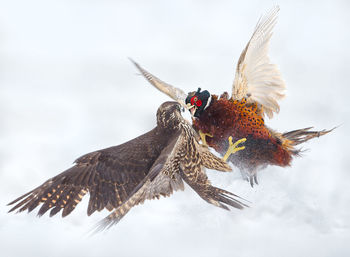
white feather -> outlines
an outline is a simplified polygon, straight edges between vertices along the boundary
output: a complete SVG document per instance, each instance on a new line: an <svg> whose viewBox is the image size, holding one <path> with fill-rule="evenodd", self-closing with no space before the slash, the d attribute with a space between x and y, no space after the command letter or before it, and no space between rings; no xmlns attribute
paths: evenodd
<svg viewBox="0 0 350 257"><path fill-rule="evenodd" d="M273 115L273 112L278 113L279 111L279 107L278 100L284 97L285 84L276 65L270 63L268 52L269 41L272 35L272 30L277 20L277 16L279 9L278 5L268 13L259 19L254 32L246 47L243 51L238 62L232 92L233 99L241 100L242 98L246 98L249 104L250 103L256 102L263 112L265 114L271 119Z"/></svg>

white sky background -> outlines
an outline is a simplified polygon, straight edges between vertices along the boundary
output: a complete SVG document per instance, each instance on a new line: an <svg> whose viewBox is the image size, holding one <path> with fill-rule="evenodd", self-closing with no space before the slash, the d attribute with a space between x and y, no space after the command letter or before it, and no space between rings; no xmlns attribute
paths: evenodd
<svg viewBox="0 0 350 257"><path fill-rule="evenodd" d="M348 102L350 63L350 6L348 1L102 1L71 1L0 1L0 242L1 256L185 256L350 256L350 205L348 136L350 107ZM280 68L287 85L287 98L281 102L281 112L272 120L265 121L269 126L281 132L311 126L321 129L342 125L331 134L303 145L308 149L302 158L295 159L291 168L270 167L259 173L260 185L253 189L241 179L238 171L228 174L208 171L213 183L250 200L252 207L247 210L226 212L203 201L189 188L166 199L148 202L131 210L119 224L107 232L90 238L85 234L95 223L106 216L107 212L86 216L87 199L67 218L37 218L35 212L30 214L7 214L7 203L30 190L69 167L76 158L87 152L122 143L155 127L155 114L159 104L170 99L153 88L141 77L136 75L136 70L126 57L133 58L158 77L181 88L186 92L195 90L199 86L217 94L231 90L235 65L261 14L270 9L277 2L281 8L279 20L272 38L270 53L271 58Z"/></svg>

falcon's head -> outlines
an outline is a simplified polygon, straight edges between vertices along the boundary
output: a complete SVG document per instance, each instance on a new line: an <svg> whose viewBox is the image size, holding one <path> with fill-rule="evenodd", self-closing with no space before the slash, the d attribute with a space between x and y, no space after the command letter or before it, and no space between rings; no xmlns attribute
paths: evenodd
<svg viewBox="0 0 350 257"><path fill-rule="evenodd" d="M199 118L203 111L210 105L211 101L211 94L206 90L205 90L201 92L201 88L198 88L198 90L194 92L190 92L187 97L185 101L186 105L187 105L189 110L193 116Z"/></svg>
<svg viewBox="0 0 350 257"><path fill-rule="evenodd" d="M169 102L165 102L158 108L157 115L157 125L163 128L170 129L178 129L178 126L183 119L182 115L181 117L181 112L182 108L180 104L176 102L168 101Z"/></svg>

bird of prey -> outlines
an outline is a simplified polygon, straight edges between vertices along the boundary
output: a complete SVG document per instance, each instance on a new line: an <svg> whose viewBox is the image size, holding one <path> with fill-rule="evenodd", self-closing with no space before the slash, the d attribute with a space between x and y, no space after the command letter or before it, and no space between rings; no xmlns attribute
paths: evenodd
<svg viewBox="0 0 350 257"><path fill-rule="evenodd" d="M229 210L228 206L240 209L247 205L240 201L238 196L222 189L212 186L205 172L205 168L213 169L221 171L231 171L230 167L225 161L211 153L208 148L199 144L199 136L192 128L189 122L181 116L181 106L175 102L164 102L157 111L157 126L150 131L132 140L120 145L89 153L77 159L74 166L47 181L38 187L13 201L9 205L17 204L9 212L16 210L20 212L27 210L29 212L41 204L38 214L40 216L50 210L50 217L62 210L63 217L70 214L86 193L90 194L87 214L91 215L95 210L100 211L105 208L112 213L99 224L98 229L103 229L115 224L134 206L143 202L147 199L152 199L171 195L173 191L184 189L183 180L206 201L214 205Z"/></svg>
<svg viewBox="0 0 350 257"><path fill-rule="evenodd" d="M233 84L231 98L226 91L219 97L199 88L197 91L186 94L180 89L164 82L153 75L134 62L141 74L154 86L184 106L188 106L193 117L193 128L199 133L203 143L208 145L221 154L225 154L229 141L233 139L246 138L245 150L230 156L229 161L239 168L244 178L249 181L252 186L258 183L256 172L269 165L289 166L293 157L299 155L300 151L296 146L313 138L327 134L333 130L311 131L312 127L299 129L284 133L279 133L267 127L264 121L264 116L273 117L273 113L279 113L278 101L284 96L285 84L276 65L272 64L268 56L268 46L277 17L279 7L277 6L260 18L250 39L239 59Z"/></svg>

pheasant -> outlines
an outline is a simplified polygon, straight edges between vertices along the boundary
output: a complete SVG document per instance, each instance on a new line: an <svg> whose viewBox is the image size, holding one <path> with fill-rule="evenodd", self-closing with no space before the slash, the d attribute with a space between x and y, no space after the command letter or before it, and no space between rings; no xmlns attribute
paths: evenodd
<svg viewBox="0 0 350 257"><path fill-rule="evenodd" d="M277 6L259 19L252 36L242 53L238 62L231 96L226 92L219 96L210 93L206 90L199 90L186 94L180 89L164 82L153 75L134 62L139 71L152 85L178 102L191 112L194 129L199 133L203 144L213 148L219 153L228 157L228 161L240 169L242 175L251 185L258 184L257 171L271 165L275 165L283 167L291 165L292 158L300 155L300 150L296 146L313 138L322 136L334 130L311 131L312 127L299 129L284 133L276 132L265 125L264 115L272 119L274 113L279 113L278 100L284 97L285 84L276 65L270 63L268 55L268 46L272 33L272 29L276 23L279 7ZM230 156L230 152L240 143L244 143L245 150ZM233 145L232 140L239 140Z"/></svg>

